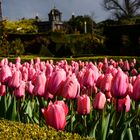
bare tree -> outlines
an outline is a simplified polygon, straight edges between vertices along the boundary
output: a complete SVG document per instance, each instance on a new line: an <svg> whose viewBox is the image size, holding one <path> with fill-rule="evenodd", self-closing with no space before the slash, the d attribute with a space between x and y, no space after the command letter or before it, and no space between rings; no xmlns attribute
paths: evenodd
<svg viewBox="0 0 140 140"><path fill-rule="evenodd" d="M140 6L140 0L103 0L103 7L107 10L112 12L112 14L116 17L114 18L121 19L127 19L135 16L139 14Z"/></svg>

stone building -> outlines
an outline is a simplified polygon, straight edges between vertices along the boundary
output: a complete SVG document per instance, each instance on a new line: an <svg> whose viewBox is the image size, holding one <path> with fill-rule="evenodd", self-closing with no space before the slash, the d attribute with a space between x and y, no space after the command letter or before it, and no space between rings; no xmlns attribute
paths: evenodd
<svg viewBox="0 0 140 140"><path fill-rule="evenodd" d="M54 7L55 8L51 9L48 15L49 21L37 21L37 23L36 23L38 27L38 32L42 32L53 31L63 30L64 28L64 23L62 21L62 14L59 10Z"/></svg>

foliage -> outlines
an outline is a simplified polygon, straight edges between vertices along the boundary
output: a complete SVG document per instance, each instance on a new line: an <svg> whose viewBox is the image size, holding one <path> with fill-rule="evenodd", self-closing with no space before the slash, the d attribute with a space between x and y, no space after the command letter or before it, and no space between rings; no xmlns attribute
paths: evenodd
<svg viewBox="0 0 140 140"><path fill-rule="evenodd" d="M1 37L0 40L0 54L3 56L9 56L10 52L10 44L8 40L7 42L7 34L4 33Z"/></svg>
<svg viewBox="0 0 140 140"><path fill-rule="evenodd" d="M100 53L100 51L103 51L104 47L104 38L102 36L95 34L70 34L66 35L64 34L58 35L54 34L56 35L52 35L50 40L51 40L49 45L48 48L56 57L61 57L66 56L64 57L72 56L87 55L85 54L89 55L97 53Z"/></svg>
<svg viewBox="0 0 140 140"><path fill-rule="evenodd" d="M41 139L39 140L43 139L48 140L52 139L59 140L63 139L70 140L68 139L79 140L88 140L88 138L81 137L81 136L75 133L75 134L63 132L64 131L57 131L50 127L41 127L36 124L30 124L26 123L26 124L18 122L10 121L2 119L0 121L0 139L6 139L4 140L12 139L10 140L19 139Z"/></svg>
<svg viewBox="0 0 140 140"><path fill-rule="evenodd" d="M14 40L10 43L11 53L17 55L15 56L19 56L24 53L24 45L20 39L15 39L17 40Z"/></svg>
<svg viewBox="0 0 140 140"><path fill-rule="evenodd" d="M77 33L75 32L79 33L77 32L81 33L84 33L84 23L86 20L87 26L87 33L92 33L92 32L94 29L96 25L95 21L93 21L93 20L90 16L84 15L86 16L78 16L74 17L74 16L67 22L70 28L69 29L69 33L75 33L73 32Z"/></svg>
<svg viewBox="0 0 140 140"><path fill-rule="evenodd" d="M47 37L37 36L36 37L28 41L29 40L25 41L24 40L25 48L25 53L38 54L40 53L41 49L43 46L47 47L49 43L49 39Z"/></svg>
<svg viewBox="0 0 140 140"><path fill-rule="evenodd" d="M37 31L37 26L34 24L35 20L36 19L22 19L20 20L15 21L9 20L5 20L3 24L4 24L5 30L6 31L10 33L36 33Z"/></svg>

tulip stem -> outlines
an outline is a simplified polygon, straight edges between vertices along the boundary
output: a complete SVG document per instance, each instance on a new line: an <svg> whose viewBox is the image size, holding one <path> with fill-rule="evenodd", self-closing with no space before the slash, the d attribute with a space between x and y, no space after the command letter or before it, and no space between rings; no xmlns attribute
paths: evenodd
<svg viewBox="0 0 140 140"><path fill-rule="evenodd" d="M119 100L120 99L116 98L116 109L115 116L114 127L113 131L114 129L113 134L113 139L111 140L114 140L115 139L117 134L117 130L118 128L117 129L118 125L117 127L118 117L118 111L117 113L118 109L118 104Z"/></svg>
<svg viewBox="0 0 140 140"><path fill-rule="evenodd" d="M73 102L74 101L70 100L70 105L71 117L71 132L73 132Z"/></svg>
<svg viewBox="0 0 140 140"><path fill-rule="evenodd" d="M39 124L41 127L41 120L42 114L41 110L43 106L42 104L42 100L41 97L38 97L39 103Z"/></svg>
<svg viewBox="0 0 140 140"><path fill-rule="evenodd" d="M86 137L87 131L87 121L86 120L87 116L85 115L84 114L83 118L85 130L85 133L84 133Z"/></svg>

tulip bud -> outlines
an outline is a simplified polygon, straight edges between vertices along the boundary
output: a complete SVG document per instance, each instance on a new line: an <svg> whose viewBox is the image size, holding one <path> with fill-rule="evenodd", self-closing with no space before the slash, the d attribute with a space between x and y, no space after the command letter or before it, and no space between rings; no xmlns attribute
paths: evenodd
<svg viewBox="0 0 140 140"><path fill-rule="evenodd" d="M49 79L49 80L46 86L48 86L46 88L48 92L52 94L52 95L56 95L57 93L60 89L62 85L62 84L66 79L66 72L62 69L58 68L60 69L55 70L52 74L52 75Z"/></svg>
<svg viewBox="0 0 140 140"><path fill-rule="evenodd" d="M85 114L89 114L90 112L90 100L89 96L85 95L81 95L83 96L79 96L77 99L77 110L78 114L85 115Z"/></svg>
<svg viewBox="0 0 140 140"><path fill-rule="evenodd" d="M128 80L128 76L119 68L117 73L116 74L113 78L112 83L112 96L116 98L124 98L127 94L127 90L129 82Z"/></svg>
<svg viewBox="0 0 140 140"><path fill-rule="evenodd" d="M66 110L64 108L64 103L62 106L62 103L56 103L52 104L54 103L49 103L48 107L46 108L42 108L42 112L46 121L47 125L48 125L58 130L63 130L65 128L66 124Z"/></svg>
<svg viewBox="0 0 140 140"><path fill-rule="evenodd" d="M94 109L98 109L103 110L106 102L106 98L105 94L101 93L103 92L98 92L95 97L93 104Z"/></svg>
<svg viewBox="0 0 140 140"><path fill-rule="evenodd" d="M67 77L65 82L64 83L61 92L60 90L60 95L61 95L65 98L70 99L77 98L79 96L80 92L80 85L75 75L76 74L73 74Z"/></svg>
<svg viewBox="0 0 140 140"><path fill-rule="evenodd" d="M125 98L121 99L118 100L118 102L117 111L120 112L121 112L124 108L127 113L128 111L129 113L131 104L131 100L128 94Z"/></svg>
<svg viewBox="0 0 140 140"><path fill-rule="evenodd" d="M135 81L133 87L133 93L131 94L130 95L131 98L136 101L140 101L140 76L139 74Z"/></svg>
<svg viewBox="0 0 140 140"><path fill-rule="evenodd" d="M45 74L46 73L41 72L36 78L34 86L33 92L35 95L44 96L45 92L46 80L47 80Z"/></svg>
<svg viewBox="0 0 140 140"><path fill-rule="evenodd" d="M18 88L14 89L14 93L17 99L18 98L22 98L25 94L25 82L23 81L21 81L20 86Z"/></svg>

